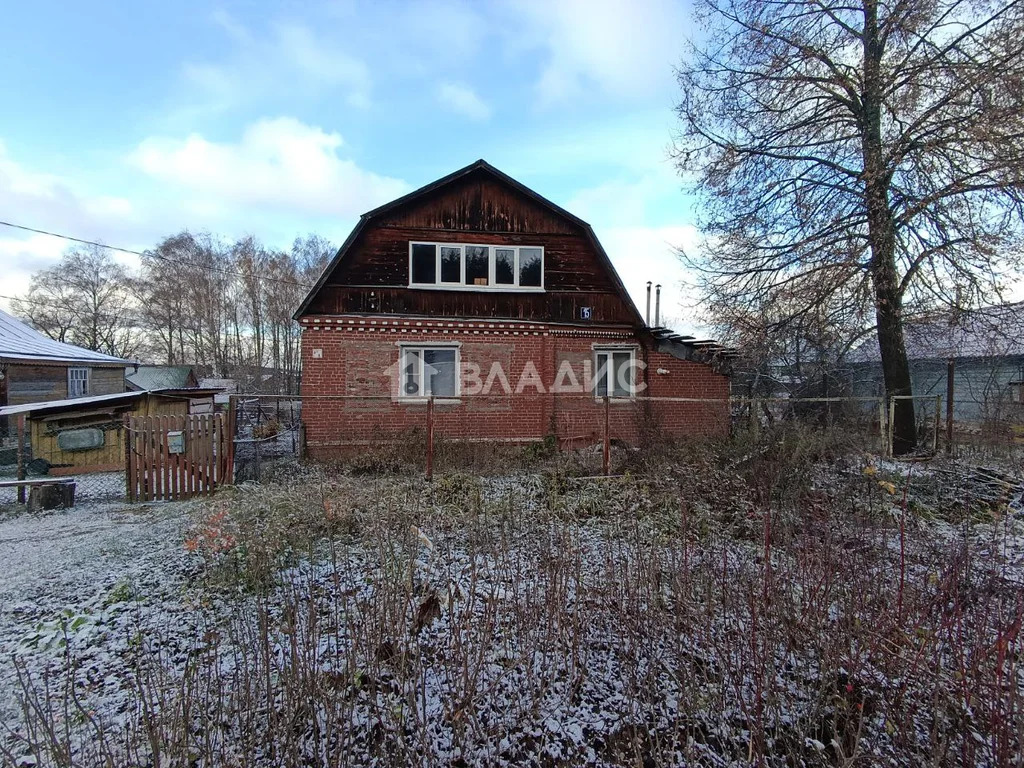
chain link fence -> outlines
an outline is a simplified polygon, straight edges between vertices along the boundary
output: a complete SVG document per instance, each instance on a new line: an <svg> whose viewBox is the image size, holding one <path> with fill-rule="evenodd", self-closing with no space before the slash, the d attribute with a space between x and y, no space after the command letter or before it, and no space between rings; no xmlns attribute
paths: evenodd
<svg viewBox="0 0 1024 768"><path fill-rule="evenodd" d="M45 419L27 421L20 439L18 428L6 438L0 450L0 507L24 503L33 488L53 483L69 483L74 485L74 504L119 501L126 499L125 451L123 425L121 419L99 420L85 428L61 429ZM16 485L23 480L25 485Z"/></svg>
<svg viewBox="0 0 1024 768"><path fill-rule="evenodd" d="M428 477L437 469L508 473L530 470L539 460L558 454L572 456L580 471L598 474L619 471L639 456L696 439L758 440L768 432L832 430L842 435L852 449L891 456L892 400L883 397L751 398L706 399L640 397L604 400L591 396L552 396L526 393L401 400L389 396L327 396L311 397L257 396L236 398L235 475L237 482L265 481L307 457L348 471L369 474L400 471L424 472ZM967 440L970 436L950 431L942 397L913 397L917 429L918 458L945 452L950 438ZM1002 449L1015 450L1012 441Z"/></svg>
<svg viewBox="0 0 1024 768"><path fill-rule="evenodd" d="M241 396L231 400L235 411L235 431L234 474L235 482L258 481L278 470L282 465L293 464L302 456L302 404L299 398L281 396Z"/></svg>

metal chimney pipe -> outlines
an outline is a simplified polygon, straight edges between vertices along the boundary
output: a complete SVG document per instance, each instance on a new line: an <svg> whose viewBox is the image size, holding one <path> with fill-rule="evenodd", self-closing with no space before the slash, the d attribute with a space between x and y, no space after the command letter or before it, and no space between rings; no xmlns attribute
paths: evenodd
<svg viewBox="0 0 1024 768"><path fill-rule="evenodd" d="M652 281L648 281L647 284L646 305L645 324L650 327L651 311L651 301L652 285Z"/></svg>
<svg viewBox="0 0 1024 768"><path fill-rule="evenodd" d="M655 305L655 326L660 328L660 310L661 284L656 284Z"/></svg>

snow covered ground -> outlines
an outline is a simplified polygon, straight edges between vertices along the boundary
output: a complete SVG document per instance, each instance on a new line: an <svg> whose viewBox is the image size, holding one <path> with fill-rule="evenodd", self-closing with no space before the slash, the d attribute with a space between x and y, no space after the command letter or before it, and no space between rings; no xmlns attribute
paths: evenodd
<svg viewBox="0 0 1024 768"><path fill-rule="evenodd" d="M191 611L182 598L188 570L182 547L183 531L188 519L186 503L136 506L94 503L43 515L26 515L0 520L0 722L12 727L18 719L19 669L32 675L31 687L39 690L46 675L52 674L51 685L62 681L66 652L75 654L81 695L115 714L126 702L116 656L122 654L133 633L150 626L162 631L171 618L186 619ZM6 735L0 727L0 744Z"/></svg>
<svg viewBox="0 0 1024 768"><path fill-rule="evenodd" d="M829 766L858 755L879 766L940 762L1000 766L1020 751L1014 735L1024 723L1022 672L1015 665L1023 612L1024 537L1012 514L953 524L900 505L902 475L886 465L843 470L822 463L796 496L800 510L762 514L751 476L712 466L672 476L596 480L551 474L490 479L441 475L432 486L411 478L305 476L262 486L243 486L207 502L149 505L85 505L66 513L0 520L0 718L0 748L25 766L47 765L54 746L18 710L23 687L39 703L49 690L54 723L69 726L74 766L154 764L147 738L156 738L164 752L205 768L221 765L748 765L756 753L769 765Z"/></svg>

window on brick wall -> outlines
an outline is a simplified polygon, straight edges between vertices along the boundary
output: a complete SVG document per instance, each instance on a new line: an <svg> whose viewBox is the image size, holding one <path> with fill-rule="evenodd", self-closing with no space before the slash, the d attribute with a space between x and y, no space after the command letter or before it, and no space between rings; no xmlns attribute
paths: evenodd
<svg viewBox="0 0 1024 768"><path fill-rule="evenodd" d="M68 368L68 398L74 398L89 396L90 386L90 368Z"/></svg>
<svg viewBox="0 0 1024 768"><path fill-rule="evenodd" d="M596 397L629 398L635 396L635 350L630 348L596 348L594 369L595 373L594 385Z"/></svg>
<svg viewBox="0 0 1024 768"><path fill-rule="evenodd" d="M401 370L400 395L404 398L423 398L427 397L452 398L459 396L459 351L457 347L449 346L432 347L428 346L402 346L401 351Z"/></svg>

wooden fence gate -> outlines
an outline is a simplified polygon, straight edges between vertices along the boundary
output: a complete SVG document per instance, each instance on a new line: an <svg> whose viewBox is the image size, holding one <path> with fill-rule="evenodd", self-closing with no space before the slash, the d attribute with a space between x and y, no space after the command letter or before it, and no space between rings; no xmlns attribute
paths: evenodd
<svg viewBox="0 0 1024 768"><path fill-rule="evenodd" d="M217 486L232 483L233 438L222 414L209 415L186 415L126 417L126 468L127 496L130 501L172 500L211 494Z"/></svg>

